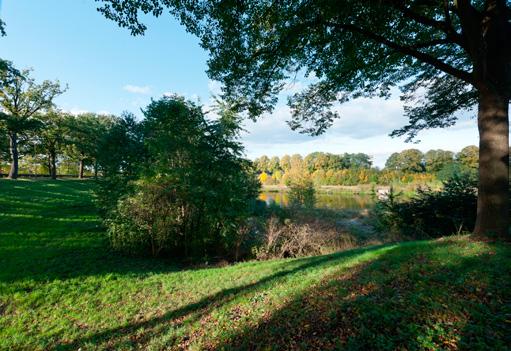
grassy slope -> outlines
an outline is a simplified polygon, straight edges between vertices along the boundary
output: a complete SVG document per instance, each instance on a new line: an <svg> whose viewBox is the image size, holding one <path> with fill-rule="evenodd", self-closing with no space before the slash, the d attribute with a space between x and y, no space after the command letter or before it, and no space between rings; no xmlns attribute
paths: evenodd
<svg viewBox="0 0 511 351"><path fill-rule="evenodd" d="M340 346L349 349L474 349L504 349L511 344L511 249L508 245L473 242L466 237L373 247L325 256L297 259L242 263L222 268L180 270L162 261L121 257L109 251L91 199L92 182L66 181L3 181L0 186L0 349L128 349L132 348L157 349L332 349Z"/></svg>

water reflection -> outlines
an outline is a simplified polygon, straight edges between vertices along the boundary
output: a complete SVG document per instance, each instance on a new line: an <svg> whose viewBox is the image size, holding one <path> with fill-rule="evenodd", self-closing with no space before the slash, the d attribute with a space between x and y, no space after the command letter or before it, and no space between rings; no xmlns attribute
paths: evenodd
<svg viewBox="0 0 511 351"><path fill-rule="evenodd" d="M364 195L341 193L335 193L317 192L316 195L317 201L315 206L319 208L340 209L362 209L370 207L375 203L374 198L369 195ZM281 206L288 206L288 194L284 190L279 192L262 192L259 197L260 200L264 201L269 205L274 203Z"/></svg>

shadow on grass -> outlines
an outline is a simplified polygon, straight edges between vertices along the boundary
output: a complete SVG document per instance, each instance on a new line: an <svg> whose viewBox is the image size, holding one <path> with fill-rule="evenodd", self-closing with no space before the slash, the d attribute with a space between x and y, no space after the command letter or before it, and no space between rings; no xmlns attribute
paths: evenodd
<svg viewBox="0 0 511 351"><path fill-rule="evenodd" d="M0 180L0 268L0 281L5 283L22 282L22 284L11 284L8 288L14 291L28 289L36 282L100 275L112 273L127 274L139 274L147 272L171 272L179 268L166 262L143 258L128 258L115 253L110 250L93 201L92 190L95 184L91 181L63 180L52 181L46 180Z"/></svg>
<svg viewBox="0 0 511 351"><path fill-rule="evenodd" d="M375 248L368 248L328 255L283 261L280 267L282 270L261 279L255 282L236 287L226 289L180 308L167 312L161 316L140 322L135 322L122 326L101 331L75 340L71 343L58 345L56 349L67 350L76 349L85 344L99 345L104 344L111 349L123 348L126 341L122 338L129 337L131 346L144 344L149 340L164 333L166 329L175 327L185 322L192 323L216 309L220 308L224 305L241 296L255 293L256 291L268 289L278 281L288 276L313 269L324 268L338 264L362 254ZM141 336L135 337L136 331L143 329L147 331ZM180 340L174 340L170 343L178 342Z"/></svg>
<svg viewBox="0 0 511 351"><path fill-rule="evenodd" d="M450 250L449 246L458 244L437 242L429 245L403 246L387 252L353 274L329 276L318 286L301 294L295 299L273 313L270 318L242 328L242 332L230 336L228 341L212 344L205 343L204 349L227 350L331 350L336 349L359 350L426 350L433 349L508 350L511 343L511 325L509 321L511 314L511 250L502 251L495 247L480 255L453 257L455 250Z"/></svg>

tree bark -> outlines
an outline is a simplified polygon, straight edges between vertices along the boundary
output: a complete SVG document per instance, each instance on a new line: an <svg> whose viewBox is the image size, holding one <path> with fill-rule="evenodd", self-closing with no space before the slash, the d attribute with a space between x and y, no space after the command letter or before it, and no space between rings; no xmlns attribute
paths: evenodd
<svg viewBox="0 0 511 351"><path fill-rule="evenodd" d="M18 139L16 131L11 133L9 133L9 143L11 159L11 165L10 170L8 176L9 179L17 179L18 177L18 163L19 159L18 150Z"/></svg>
<svg viewBox="0 0 511 351"><path fill-rule="evenodd" d="M53 150L53 152L50 152L50 176L52 179L56 179L57 177L56 157L56 154Z"/></svg>
<svg viewBox="0 0 511 351"><path fill-rule="evenodd" d="M502 96L492 91L481 91L479 97L478 126L480 139L478 200L477 207L477 216L474 233L481 236L490 236L494 235L508 239L509 213L509 120L508 116L509 110L509 99Z"/></svg>
<svg viewBox="0 0 511 351"><path fill-rule="evenodd" d="M50 178L52 173L51 158L50 153L48 153L47 156L47 166L46 164L48 171L48 175Z"/></svg>
<svg viewBox="0 0 511 351"><path fill-rule="evenodd" d="M83 157L81 157L79 163L79 174L78 178L81 179L83 179L84 173L84 161Z"/></svg>
<svg viewBox="0 0 511 351"><path fill-rule="evenodd" d="M98 162L96 158L94 161L94 178L97 179L98 177Z"/></svg>

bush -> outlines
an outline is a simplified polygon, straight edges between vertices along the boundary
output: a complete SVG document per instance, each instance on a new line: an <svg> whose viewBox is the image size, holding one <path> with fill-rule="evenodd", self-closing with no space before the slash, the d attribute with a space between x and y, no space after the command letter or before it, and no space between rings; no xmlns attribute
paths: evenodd
<svg viewBox="0 0 511 351"><path fill-rule="evenodd" d="M253 253L257 259L264 260L274 258L301 257L304 256L318 255L337 251L341 237L334 229L327 231L319 231L312 228L307 224L298 224L287 221L283 222L276 217L272 217L267 220L263 229L263 236L260 244L253 249Z"/></svg>
<svg viewBox="0 0 511 351"><path fill-rule="evenodd" d="M165 184L137 183L138 191L133 195L123 198L118 204L110 219L107 220L109 237L113 248L134 254L148 251L154 256L158 256L162 250L171 246L172 239L179 236L180 217L178 212L177 200L174 193L165 191Z"/></svg>
<svg viewBox="0 0 511 351"><path fill-rule="evenodd" d="M246 234L246 223L256 207L255 203L259 190L259 184L249 161L240 157L244 149L237 140L238 124L229 114L213 122L207 121L200 107L179 97L168 97L151 103L144 112L146 118L142 124L144 156L137 167L133 167L135 175L111 171L105 175L105 184L115 184L114 179L124 179L126 192L122 195L116 194L118 200L115 206L109 206L106 223L113 247L126 252L139 254L150 253L155 256L165 254L188 260L209 260L213 258L237 258L243 238ZM113 169L124 169L121 164Z"/></svg>
<svg viewBox="0 0 511 351"><path fill-rule="evenodd" d="M435 191L428 188L419 188L415 197L408 201L398 201L399 195L391 191L388 198L378 201L375 207L375 211L381 229L396 230L405 235L416 238L438 237L464 231L472 231L475 224L477 205L477 193L475 180L467 175L462 174L454 176L443 183L443 190Z"/></svg>

